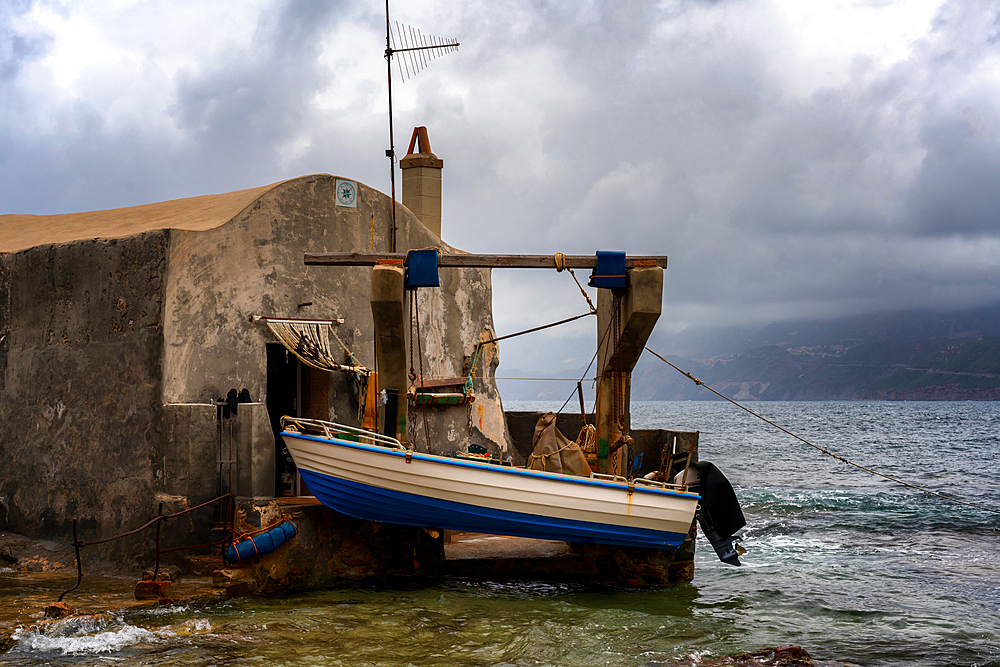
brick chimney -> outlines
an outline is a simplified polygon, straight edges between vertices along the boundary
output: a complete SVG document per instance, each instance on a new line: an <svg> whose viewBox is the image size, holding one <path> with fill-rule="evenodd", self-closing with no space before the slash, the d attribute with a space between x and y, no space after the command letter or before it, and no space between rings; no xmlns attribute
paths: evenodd
<svg viewBox="0 0 1000 667"><path fill-rule="evenodd" d="M414 127L407 154L400 162L402 173L402 203L430 230L439 237L441 236L441 177L443 162L432 151L425 126Z"/></svg>

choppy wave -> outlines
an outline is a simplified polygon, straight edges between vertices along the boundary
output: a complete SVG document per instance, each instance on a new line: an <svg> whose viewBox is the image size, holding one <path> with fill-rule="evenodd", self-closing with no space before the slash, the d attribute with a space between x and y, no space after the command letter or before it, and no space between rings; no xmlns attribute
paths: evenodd
<svg viewBox="0 0 1000 667"><path fill-rule="evenodd" d="M161 640L191 635L209 634L212 630L212 623L204 618L188 619L177 624L150 629L125 622L121 616L101 615L72 617L55 622L39 624L28 628L19 628L12 637L17 643L15 652L38 655L52 654L64 656L80 656L118 653L129 648L154 644Z"/></svg>
<svg viewBox="0 0 1000 667"><path fill-rule="evenodd" d="M25 629L19 629L14 636L20 650L45 653L57 653L63 655L88 655L117 652L127 647L150 641L156 637L151 631L129 624L110 623L102 617L82 617L66 619L52 624ZM113 629L105 629L110 625L119 625Z"/></svg>

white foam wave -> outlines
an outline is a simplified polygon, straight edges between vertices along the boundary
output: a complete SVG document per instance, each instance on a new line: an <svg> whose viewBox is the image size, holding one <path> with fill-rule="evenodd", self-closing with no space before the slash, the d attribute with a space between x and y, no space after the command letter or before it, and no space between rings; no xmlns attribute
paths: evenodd
<svg viewBox="0 0 1000 667"><path fill-rule="evenodd" d="M187 605L182 604L178 605L169 605L161 606L150 609L144 611L145 614L156 616L169 615L177 615L189 612L191 608Z"/></svg>
<svg viewBox="0 0 1000 667"><path fill-rule="evenodd" d="M127 647L152 640L156 635L148 630L127 624L116 630L99 632L95 634L90 634L66 636L57 634L51 635L31 630L19 631L14 635L21 647L45 653L59 653L63 655L88 655L117 652Z"/></svg>
<svg viewBox="0 0 1000 667"><path fill-rule="evenodd" d="M71 617L51 624L17 629L13 638L18 642L21 649L45 653L59 653L63 655L79 655L110 654L135 645L178 636L208 634L213 630L209 620L202 618L189 619L177 624L151 630L126 623L115 629L108 631L109 620L122 624L122 619L98 615L93 616Z"/></svg>
<svg viewBox="0 0 1000 667"><path fill-rule="evenodd" d="M200 634L209 634L212 630L212 625L207 619L199 618L187 620L175 626L169 626L156 633L161 636L174 636Z"/></svg>

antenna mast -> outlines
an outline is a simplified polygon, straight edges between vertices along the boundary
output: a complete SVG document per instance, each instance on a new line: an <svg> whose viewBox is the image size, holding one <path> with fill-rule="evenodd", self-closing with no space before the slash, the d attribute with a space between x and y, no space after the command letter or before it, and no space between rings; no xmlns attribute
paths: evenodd
<svg viewBox="0 0 1000 667"><path fill-rule="evenodd" d="M406 55L397 58L402 83L412 78L432 60L442 55L458 49L460 43L456 40L423 35L419 30L396 22L394 35L391 26L389 15L389 0L386 0L386 47L384 56L387 63L389 130L390 148L386 150L386 155L390 160L391 206L391 252L396 253L396 229L395 163L392 100L392 70L391 65L394 54L400 53ZM400 48L394 48L394 38L398 40Z"/></svg>

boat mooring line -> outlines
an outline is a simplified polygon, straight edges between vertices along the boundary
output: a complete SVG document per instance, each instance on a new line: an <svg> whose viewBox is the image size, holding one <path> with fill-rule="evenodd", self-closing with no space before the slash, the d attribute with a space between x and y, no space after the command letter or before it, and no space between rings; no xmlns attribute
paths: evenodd
<svg viewBox="0 0 1000 667"><path fill-rule="evenodd" d="M535 380L542 381L567 381L576 383L576 382L582 381L576 378L558 378L536 377L495 377L494 380L512 380L535 381Z"/></svg>
<svg viewBox="0 0 1000 667"><path fill-rule="evenodd" d="M827 455L849 465L904 486L936 496L943 499L1000 515L1000 510L952 497L902 480L853 462L811 442L766 418L714 389L701 380L678 367L648 347L643 348L697 384L703 387L725 400L768 424Z"/></svg>
<svg viewBox="0 0 1000 667"><path fill-rule="evenodd" d="M561 325L567 323L592 315L596 314L596 312L589 312L551 323L532 328L514 333L508 334L485 341L480 341L476 347L481 347L507 339Z"/></svg>
<svg viewBox="0 0 1000 667"><path fill-rule="evenodd" d="M605 330L598 343L597 348L591 360L580 379L577 381L578 385L583 382L597 358L600 352L601 347L610 333L612 326L615 321L615 317L609 318L608 326ZM563 410L568 405L574 394L577 390L575 388L570 394L557 412L557 414L561 414ZM595 412L597 408L597 396L595 396ZM595 386L598 378L594 377ZM596 315L596 311L592 314Z"/></svg>

